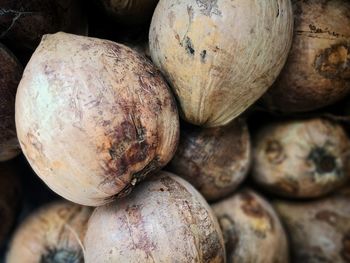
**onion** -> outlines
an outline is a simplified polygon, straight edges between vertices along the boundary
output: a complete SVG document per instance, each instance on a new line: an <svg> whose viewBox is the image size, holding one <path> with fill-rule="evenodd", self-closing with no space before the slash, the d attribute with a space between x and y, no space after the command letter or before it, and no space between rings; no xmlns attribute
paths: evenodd
<svg viewBox="0 0 350 263"><path fill-rule="evenodd" d="M285 63L292 40L293 19L292 8L290 0L267 0L263 1L247 0L223 0L219 1L197 0L160 0L153 16L149 36L151 56L154 62L166 76L178 98L184 119L191 123L211 127L225 125L239 115L259 98L274 81Z"/></svg>
<svg viewBox="0 0 350 263"><path fill-rule="evenodd" d="M268 202L252 190L244 189L233 196L223 200L213 205L213 209L219 220L224 236L226 246L227 260L229 262L280 263L289 263L289 249L286 235L281 223L274 210Z"/></svg>
<svg viewBox="0 0 350 263"><path fill-rule="evenodd" d="M48 204L44 206L24 220L17 230L10 245L6 260L7 263L14 263L23 262L27 263L50 262L61 263L65 262L76 263L83 263L84 259L82 243L85 234L87 222L92 212L92 208L84 207L64 201L56 201L58 202Z"/></svg>
<svg viewBox="0 0 350 263"><path fill-rule="evenodd" d="M149 22L152 16L154 10L159 0L100 0L103 4L108 13L114 17L121 22L131 25L142 25Z"/></svg>
<svg viewBox="0 0 350 263"><path fill-rule="evenodd" d="M146 181L139 185L132 194L125 198L104 206L96 208L89 221L88 228L85 238L86 254L86 263L113 262L126 262L130 263L137 262L179 262L214 263L225 262L225 250L221 231L217 221L209 206L201 195L188 183L179 177L164 172L151 181Z"/></svg>
<svg viewBox="0 0 350 263"><path fill-rule="evenodd" d="M80 34L87 34L87 21L83 12L79 0L15 0L17 1L0 0L0 39L4 39L10 42L11 46L15 46L21 49L25 49L34 50L39 43L42 36L48 33L54 33L58 31L65 31Z"/></svg>
<svg viewBox="0 0 350 263"><path fill-rule="evenodd" d="M312 262L339 263L346 263L350 261L350 209L349 205L350 199L350 194L334 196L315 201L303 202L295 202L278 200L274 203L275 207L283 222L290 237L291 245L292 262L314 263Z"/></svg>
<svg viewBox="0 0 350 263"><path fill-rule="evenodd" d="M286 112L302 112L317 109L336 102L350 93L350 2L342 0L331 0L325 1L313 0L309 1L293 0L295 23L295 33L291 51L286 64L281 74L276 82L266 95L263 100L270 109Z"/></svg>
<svg viewBox="0 0 350 263"><path fill-rule="evenodd" d="M85 205L101 205L128 193L134 186L151 172L165 165L172 157L176 149L179 130L178 115L175 102L164 80L149 60L127 47L110 41L61 33L45 36L27 66L19 86L16 101L16 123L18 136L24 153L35 172L40 176L52 190L71 201Z"/></svg>
<svg viewBox="0 0 350 263"><path fill-rule="evenodd" d="M250 138L246 122L242 119L238 119L227 126L216 128L203 129L190 126L181 130L180 142L176 153L170 164L169 169L176 174L180 175L195 186L207 200L215 200L226 196L234 191L246 176L249 168L251 155L250 142Z"/></svg>
<svg viewBox="0 0 350 263"><path fill-rule="evenodd" d="M349 166L350 162L349 157L350 142L344 130L340 125L324 119L314 118L315 119L287 121L268 125L258 132L254 141L254 162L252 174L255 181L265 189L274 193L284 196L296 198L317 197L333 191L343 184L348 179L350 171Z"/></svg>
<svg viewBox="0 0 350 263"><path fill-rule="evenodd" d="M17 138L16 134L15 121L15 97L17 89L18 84L21 78L22 72L23 71L22 67L18 61L12 53L4 46L0 43L0 120L1 118L0 127L0 161L5 161L11 159L15 157L21 152L19 144Z"/></svg>
<svg viewBox="0 0 350 263"><path fill-rule="evenodd" d="M22 189L18 172L14 167L14 164L10 162L0 163L0 216L1 220L0 229L0 244L1 246L8 235L14 224L18 213L21 200L21 196Z"/></svg>

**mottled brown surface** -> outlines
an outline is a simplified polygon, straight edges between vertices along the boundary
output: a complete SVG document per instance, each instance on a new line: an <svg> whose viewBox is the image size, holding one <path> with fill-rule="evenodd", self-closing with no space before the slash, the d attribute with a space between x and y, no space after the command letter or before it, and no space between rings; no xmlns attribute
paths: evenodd
<svg viewBox="0 0 350 263"><path fill-rule="evenodd" d="M296 202L277 200L274 204L277 211L285 226L290 238L291 244L292 263L298 263L302 262L309 263L346 263L350 262L350 240L349 236L350 230L350 217L349 196L343 195L334 195L317 201L301 202Z"/></svg>
<svg viewBox="0 0 350 263"><path fill-rule="evenodd" d="M349 164L350 158L350 141L341 125L320 118L297 120L289 120L268 124L258 131L254 139L253 148L253 162L252 177L255 182L260 185L263 189L278 195L294 198L309 198L318 197L334 191L348 180L350 173L350 168Z"/></svg>
<svg viewBox="0 0 350 263"><path fill-rule="evenodd" d="M250 165L251 151L250 138L247 126L244 119L237 119L227 126L216 128L200 128L192 126L188 126L182 127L178 149L168 168L169 170L191 182L203 195L208 200L215 200L226 196L234 191L246 176Z"/></svg>
<svg viewBox="0 0 350 263"><path fill-rule="evenodd" d="M100 205L129 193L133 187L150 173L166 165L175 153L179 134L179 120L175 101L166 83L161 75L148 59L128 47L110 41L58 33L44 38L25 70L24 76L20 84L16 102L16 120L19 139L25 155L36 172L54 191L68 199L81 204L90 205Z"/></svg>
<svg viewBox="0 0 350 263"><path fill-rule="evenodd" d="M10 51L4 46L0 42L0 121L0 161L5 161L10 159L14 157L20 153L20 148L19 144L17 140L15 124L15 98L18 85L22 75L23 68L18 61Z"/></svg>
<svg viewBox="0 0 350 263"><path fill-rule="evenodd" d="M82 8L79 0L0 0L0 39L5 39L10 41L11 45L24 49L34 50L39 43L43 35L49 33L54 33L60 31L64 31L78 33L86 33L86 21L82 12Z"/></svg>
<svg viewBox="0 0 350 263"><path fill-rule="evenodd" d="M61 263L65 262L78 263L83 263L84 259L82 247L82 241L85 235L88 220L93 210L92 208L80 206L66 201L60 201L48 204L34 212L23 221L17 230L11 242L7 256L6 262L11 263L23 262L30 263Z"/></svg>
<svg viewBox="0 0 350 263"><path fill-rule="evenodd" d="M176 262L225 263L223 237L216 219L207 203L193 187L185 181L168 173L163 172L158 177L140 184L135 191L125 198L96 209L90 220L85 240L86 252L86 263L92 262L96 263L103 262L158 262L163 263Z"/></svg>
<svg viewBox="0 0 350 263"><path fill-rule="evenodd" d="M333 103L349 94L350 88L350 2L341 0L293 0L295 22L294 37L291 51L288 58L285 66L276 82L263 98L263 100L268 107L274 110L286 112L302 112L317 109Z"/></svg>
<svg viewBox="0 0 350 263"><path fill-rule="evenodd" d="M145 23L149 23L153 14L153 12L159 0L100 0L103 4L107 12L113 16L116 19L123 23L130 25L142 25Z"/></svg>
<svg viewBox="0 0 350 263"><path fill-rule="evenodd" d="M9 233L15 222L19 211L22 194L21 189L20 179L16 169L12 165L12 163L0 163L0 223L0 246L2 244Z"/></svg>
<svg viewBox="0 0 350 263"><path fill-rule="evenodd" d="M244 189L232 196L217 203L212 206L214 211L218 218L225 240L226 248L227 262L232 263L244 263L248 262L261 263L289 263L289 250L286 235L280 221L275 212L268 202L253 191L248 189Z"/></svg>

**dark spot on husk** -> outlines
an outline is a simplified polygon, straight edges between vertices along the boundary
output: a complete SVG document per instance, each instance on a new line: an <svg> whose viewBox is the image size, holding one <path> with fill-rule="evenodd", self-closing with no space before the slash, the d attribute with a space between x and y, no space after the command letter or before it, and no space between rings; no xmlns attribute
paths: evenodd
<svg viewBox="0 0 350 263"><path fill-rule="evenodd" d="M190 38L188 37L186 37L185 44L185 48L188 53L193 56L194 56L195 52L194 47Z"/></svg>
<svg viewBox="0 0 350 263"><path fill-rule="evenodd" d="M208 51L204 50L200 53L201 61L203 63L207 62L206 61L206 58L207 52Z"/></svg>
<svg viewBox="0 0 350 263"><path fill-rule="evenodd" d="M319 147L315 147L315 148L311 150L307 159L311 161L315 164L316 172L319 174L323 174L330 173L334 171L336 171L336 160L334 156L330 154L323 148Z"/></svg>
<svg viewBox="0 0 350 263"><path fill-rule="evenodd" d="M315 215L315 219L325 222L331 226L336 226L336 224L338 220L338 214L335 213L331 211L325 210L319 212Z"/></svg>
<svg viewBox="0 0 350 263"><path fill-rule="evenodd" d="M41 256L40 263L83 263L84 261L82 251L72 250L68 249L48 249L47 253Z"/></svg>
<svg viewBox="0 0 350 263"><path fill-rule="evenodd" d="M269 140L266 144L265 153L267 158L269 162L275 164L279 164L283 162L286 158L286 156L284 152L283 147L278 140Z"/></svg>
<svg viewBox="0 0 350 263"><path fill-rule="evenodd" d="M315 59L314 66L318 73L326 78L333 79L350 79L350 45L346 43L340 43L342 44L337 44L330 47L324 50L318 55L317 55Z"/></svg>
<svg viewBox="0 0 350 263"><path fill-rule="evenodd" d="M350 262L350 231L347 231L343 237L342 242L341 256L345 262Z"/></svg>

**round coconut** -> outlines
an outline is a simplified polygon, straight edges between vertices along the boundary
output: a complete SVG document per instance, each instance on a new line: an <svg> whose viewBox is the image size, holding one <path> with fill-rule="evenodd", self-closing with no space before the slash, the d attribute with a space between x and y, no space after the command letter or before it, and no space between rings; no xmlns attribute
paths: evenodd
<svg viewBox="0 0 350 263"><path fill-rule="evenodd" d="M19 144L17 138L15 124L15 98L18 84L21 78L23 69L21 65L16 58L5 46L0 43L0 120L1 118L0 127L0 161L5 161L11 159L15 157L21 152Z"/></svg>
<svg viewBox="0 0 350 263"><path fill-rule="evenodd" d="M64 201L56 201L58 202L48 204L42 207L24 220L17 230L10 244L6 259L6 263L15 263L19 262L34 263L42 262L49 263L59 263L63 262L80 263L84 263L84 253L82 241L84 237L88 220L92 212L92 208L81 206Z"/></svg>
<svg viewBox="0 0 350 263"><path fill-rule="evenodd" d="M335 123L321 118L313 118L315 119L286 121L268 125L259 131L254 138L254 144L253 157L254 161L252 175L255 182L265 189L278 195L294 198L305 198L318 197L333 191L346 182L350 174L349 166L350 162L350 141L341 125Z"/></svg>
<svg viewBox="0 0 350 263"><path fill-rule="evenodd" d="M244 179L246 176L250 165L251 155L251 148L249 132L245 120L241 119L237 119L227 126L214 128L202 128L190 126L186 126L181 130L180 141L177 151L168 168L171 171L181 176L195 186L206 199L211 201L219 199L233 192Z"/></svg>
<svg viewBox="0 0 350 263"><path fill-rule="evenodd" d="M125 198L98 208L94 212L89 221L88 228L85 238L86 254L86 263L115 262L143 263L162 262L225 263L225 249L222 234L215 216L202 196L188 183L179 177L164 172L155 179L141 183L132 194Z"/></svg>
<svg viewBox="0 0 350 263"><path fill-rule="evenodd" d="M312 0L308 1L298 0L293 0L295 23L295 30L292 48L285 66L276 82L262 99L269 109L285 112L301 112L314 110L333 103L345 97L350 91L350 2L342 0Z"/></svg>
<svg viewBox="0 0 350 263"><path fill-rule="evenodd" d="M150 50L153 61L158 66L170 83L177 97L182 110L182 115L185 120L193 124L210 127L225 125L239 115L259 98L276 79L286 60L291 45L293 29L293 14L290 0L267 0L263 1L245 0L223 0L219 1L197 0L160 0L153 15L149 34Z"/></svg>
<svg viewBox="0 0 350 263"><path fill-rule="evenodd" d="M16 122L18 137L24 153L35 172L57 193L74 202L85 205L101 205L126 194L149 173L165 165L172 158L177 146L179 130L179 121L175 102L165 81L150 61L130 48L110 41L61 33L45 36L27 66L19 86L16 101Z"/></svg>
<svg viewBox="0 0 350 263"><path fill-rule="evenodd" d="M250 189L244 189L231 197L212 205L214 211L218 218L224 237L226 247L227 261L229 263L241 262L268 263L289 263L289 249L286 234L276 213L270 204L266 200Z"/></svg>
<svg viewBox="0 0 350 263"><path fill-rule="evenodd" d="M278 200L274 203L276 210L285 226L290 238L292 262L315 263L350 263L350 209L349 205L350 199L350 194L334 196L316 201L300 202L295 202Z"/></svg>

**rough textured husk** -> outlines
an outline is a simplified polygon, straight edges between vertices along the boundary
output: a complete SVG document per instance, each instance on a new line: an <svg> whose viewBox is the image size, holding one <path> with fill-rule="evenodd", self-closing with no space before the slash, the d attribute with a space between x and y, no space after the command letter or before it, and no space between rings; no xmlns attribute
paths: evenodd
<svg viewBox="0 0 350 263"><path fill-rule="evenodd" d="M0 227L0 246L3 243L10 231L16 221L16 217L18 213L22 194L21 195L22 190L19 176L17 172L11 163L0 163L0 218L1 222Z"/></svg>
<svg viewBox="0 0 350 263"><path fill-rule="evenodd" d="M16 134L15 121L15 98L18 84L20 80L22 75L23 69L19 62L9 50L4 46L0 42L0 161L5 161L13 158L21 152L19 144L17 138Z"/></svg>
<svg viewBox="0 0 350 263"><path fill-rule="evenodd" d="M267 190L280 195L296 198L303 197L315 197L323 195L332 191L343 184L350 177L350 142L344 130L340 125L324 119L314 118L316 119L288 121L272 124L265 127L254 137L253 156L254 163L252 174L255 181Z"/></svg>
<svg viewBox="0 0 350 263"><path fill-rule="evenodd" d="M285 66L276 82L263 98L266 105L272 109L287 112L299 112L313 110L333 103L349 94L350 90L350 2L342 0L311 0L307 1L297 0L293 0L295 23L294 38L290 54Z"/></svg>
<svg viewBox="0 0 350 263"><path fill-rule="evenodd" d="M80 4L83 1L77 0L0 0L0 39L5 39L10 41L11 45L24 49L34 50L39 43L41 38L45 34L60 31L70 32L80 34L87 34L87 19L83 13L83 9Z"/></svg>
<svg viewBox="0 0 350 263"><path fill-rule="evenodd" d="M244 189L231 197L223 200L213 205L213 209L219 220L223 233L226 245L227 261L229 263L289 263L289 249L286 235L281 223L275 212L269 203L252 190Z"/></svg>
<svg viewBox="0 0 350 263"><path fill-rule="evenodd" d="M280 201L273 202L276 210L285 226L290 237L292 261L294 263L346 263L350 262L350 195L346 194L344 195L334 196L315 201L303 202Z"/></svg>
<svg viewBox="0 0 350 263"><path fill-rule="evenodd" d="M124 23L133 25L137 25L145 23L150 21L154 10L159 0L100 0L103 4L108 13L109 13L117 19Z"/></svg>
<svg viewBox="0 0 350 263"><path fill-rule="evenodd" d="M290 0L267 0L263 1L243 0L232 1L228 0L161 0L157 6L153 16L149 36L151 56L156 65L160 68L170 83L177 96L185 120L191 123L210 127L224 125L240 114L259 98L273 82L285 63L291 43L293 28L293 14Z"/></svg>
<svg viewBox="0 0 350 263"><path fill-rule="evenodd" d="M168 168L171 171L187 180L198 189L207 200L216 200L225 196L234 191L246 176L250 165L251 155L251 146L249 133L245 120L241 119L237 119L227 126L215 128L210 128L204 129L191 126L181 128L180 142L177 151Z"/></svg>
<svg viewBox="0 0 350 263"><path fill-rule="evenodd" d="M85 205L100 205L113 200L117 196L126 194L149 173L165 165L172 157L176 149L179 130L178 115L175 102L165 82L160 74L146 58L127 47L110 41L78 36L62 33L45 36L26 68L18 89L16 101L16 123L19 140L24 153L35 172L56 192L69 200Z"/></svg>
<svg viewBox="0 0 350 263"><path fill-rule="evenodd" d="M80 206L66 201L56 201L58 202L48 204L42 207L24 220L16 232L11 242L7 255L6 262L11 263L26 262L24 263L53 262L61 262L84 263L82 244L85 234L88 220L92 212L92 208Z"/></svg>
<svg viewBox="0 0 350 263"><path fill-rule="evenodd" d="M96 209L89 221L88 228L85 239L86 253L86 263L115 262L127 262L132 263L141 262L145 263L150 262L181 262L214 263L225 262L225 252L222 234L215 216L202 196L188 183L179 177L164 172L151 181L146 181L139 185L131 195L118 201Z"/></svg>

